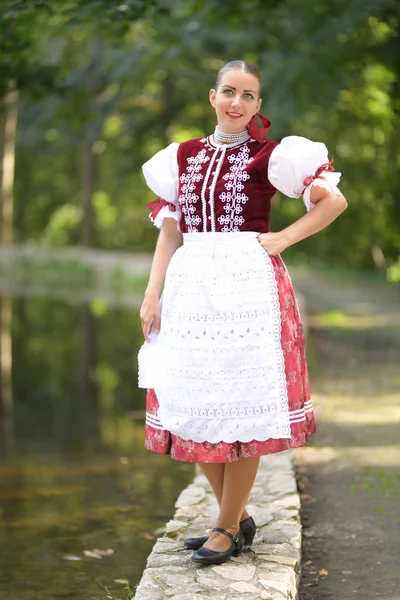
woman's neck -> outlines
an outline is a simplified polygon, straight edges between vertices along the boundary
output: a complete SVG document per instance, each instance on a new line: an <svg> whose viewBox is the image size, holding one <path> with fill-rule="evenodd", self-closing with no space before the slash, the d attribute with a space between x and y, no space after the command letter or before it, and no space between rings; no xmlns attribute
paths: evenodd
<svg viewBox="0 0 400 600"><path fill-rule="evenodd" d="M238 143L247 141L251 137L247 129L240 132L227 132L221 131L217 124L215 129L214 136L214 140L219 144L227 144Z"/></svg>

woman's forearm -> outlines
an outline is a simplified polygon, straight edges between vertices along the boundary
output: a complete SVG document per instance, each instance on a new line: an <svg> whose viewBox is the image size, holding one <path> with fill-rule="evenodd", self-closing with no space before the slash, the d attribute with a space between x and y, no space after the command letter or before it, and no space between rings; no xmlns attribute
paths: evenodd
<svg viewBox="0 0 400 600"><path fill-rule="evenodd" d="M182 234L177 230L176 221L170 218L166 218L161 229L158 239L154 255L148 284L146 289L145 296L154 296L159 297L161 293L164 284L165 276L169 263L173 255L182 244Z"/></svg>
<svg viewBox="0 0 400 600"><path fill-rule="evenodd" d="M316 194L311 196L311 201L316 204L311 210L296 221L281 231L289 246L294 244L322 230L336 219L347 207L347 202L342 194L338 195L331 193L326 193L326 189L322 195L317 194L317 190L315 188Z"/></svg>

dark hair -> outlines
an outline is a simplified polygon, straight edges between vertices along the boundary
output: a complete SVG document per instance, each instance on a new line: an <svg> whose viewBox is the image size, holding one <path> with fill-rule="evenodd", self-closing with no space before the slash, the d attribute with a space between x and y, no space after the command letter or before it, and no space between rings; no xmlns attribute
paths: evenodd
<svg viewBox="0 0 400 600"><path fill-rule="evenodd" d="M256 66L246 61L240 60L235 60L227 63L220 69L217 75L215 86L215 89L218 89L222 77L224 73L230 70L235 69L243 71L256 77L260 85L260 92L261 94L262 82L262 78L260 72Z"/></svg>

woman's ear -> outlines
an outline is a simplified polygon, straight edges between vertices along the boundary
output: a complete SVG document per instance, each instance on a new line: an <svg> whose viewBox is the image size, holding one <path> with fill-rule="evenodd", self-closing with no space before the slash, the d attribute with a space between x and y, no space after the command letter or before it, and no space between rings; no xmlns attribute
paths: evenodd
<svg viewBox="0 0 400 600"><path fill-rule="evenodd" d="M213 89L211 89L209 93L209 99L211 104L215 109L216 103L216 91Z"/></svg>
<svg viewBox="0 0 400 600"><path fill-rule="evenodd" d="M261 107L262 103L262 98L259 98L257 105L257 113L260 112Z"/></svg>

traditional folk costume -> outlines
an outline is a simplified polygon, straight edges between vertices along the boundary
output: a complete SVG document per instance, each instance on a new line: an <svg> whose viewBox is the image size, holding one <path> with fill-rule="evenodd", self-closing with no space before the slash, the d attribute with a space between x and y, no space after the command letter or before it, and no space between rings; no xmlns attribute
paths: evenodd
<svg viewBox="0 0 400 600"><path fill-rule="evenodd" d="M139 387L147 388L145 438L146 448L181 461L198 462L231 462L242 458L274 453L306 445L315 425L309 386L303 333L298 306L289 274L280 256L270 256L257 239L260 233L268 232L271 200L277 190L290 197L303 197L307 210L313 209L309 191L315 184L336 193L341 174L331 171L326 145L296 136L285 137L280 144L271 140L260 142L247 134L245 141L231 144L218 144L213 136L172 144L152 157L143 167L146 182L159 199L150 204L152 222L160 228L164 218L174 218L183 236L183 245L174 253L167 270L163 294L160 332L143 345L139 353Z"/></svg>

